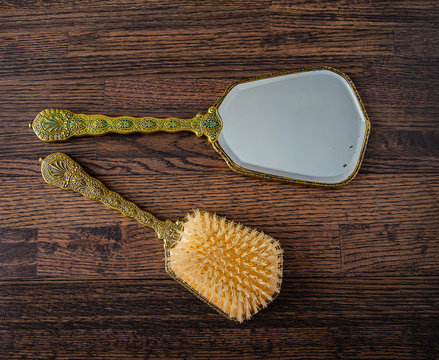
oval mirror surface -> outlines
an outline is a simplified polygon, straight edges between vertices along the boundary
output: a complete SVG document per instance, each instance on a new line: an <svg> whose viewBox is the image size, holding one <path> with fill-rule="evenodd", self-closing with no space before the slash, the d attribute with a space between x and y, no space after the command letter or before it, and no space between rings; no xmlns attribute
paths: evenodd
<svg viewBox="0 0 439 360"><path fill-rule="evenodd" d="M369 128L367 117L355 90L347 79L334 71L324 69L300 72L240 83L234 86L222 100L218 108L218 112L223 122L223 126L218 141L223 150L238 167L261 173L274 175L300 181L333 185L345 182L355 175L361 160Z"/></svg>

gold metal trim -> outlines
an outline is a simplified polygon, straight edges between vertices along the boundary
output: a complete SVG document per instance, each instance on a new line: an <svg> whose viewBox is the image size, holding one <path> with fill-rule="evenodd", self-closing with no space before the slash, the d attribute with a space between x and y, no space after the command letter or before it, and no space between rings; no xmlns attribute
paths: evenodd
<svg viewBox="0 0 439 360"><path fill-rule="evenodd" d="M241 322L238 317L233 317L211 302L207 298L190 286L173 271L170 265L170 249L178 243L182 237L182 232L185 220L178 220L174 222L170 220L160 220L150 213L141 209L134 203L127 200L119 194L108 189L103 183L89 175L82 167L67 155L63 153L53 153L40 160L41 164L41 172L44 180L49 184L60 188L66 190L77 192L92 200L98 201L110 208L118 211L126 216L137 220L140 224L151 228L157 233L158 237L164 241L165 259L165 269L170 276L197 297L226 318L237 322ZM282 282L283 258L283 252L278 242L271 238L271 244L276 247L278 255L278 269L276 290L273 294L270 300L266 300L266 304L260 306L251 314L254 315L273 301L279 294ZM235 224L236 228L243 230L240 224ZM205 213L215 217L215 215L211 213L203 211Z"/></svg>
<svg viewBox="0 0 439 360"><path fill-rule="evenodd" d="M92 200L98 201L110 208L119 211L124 215L134 219L143 225L149 227L155 231L160 239L164 241L165 249L170 248L180 239L180 232L182 228L182 224L180 221L174 222L167 220L162 221L147 211L140 209L137 205L132 202L127 200L119 194L108 189L103 183L86 173L82 167L67 155L63 153L53 153L42 159L41 160L41 172L44 180L49 184L63 189L77 192Z"/></svg>
<svg viewBox="0 0 439 360"><path fill-rule="evenodd" d="M133 132L152 133L160 131L168 132L191 131L199 137L205 135L215 150L225 161L230 169L237 173L265 179L325 187L337 187L347 184L357 175L363 159L370 132L370 122L362 101L355 86L350 78L344 73L329 66L317 66L253 77L236 81L230 84L221 96L205 115L200 113L191 119L183 119L172 117L163 119L151 117L145 117L137 118L128 116L112 117L101 115L94 115L76 114L68 110L52 109L46 109L39 113L30 126L42 141L62 141L74 136L101 135L112 133L128 134ZM218 141L219 136L223 126L223 122L219 114L218 109L227 94L236 86L246 82L317 70L328 70L341 76L348 82L358 101L366 122L366 130L359 158L353 173L345 180L335 183L328 183L295 179L277 175L268 174L244 168L236 164L224 151Z"/></svg>
<svg viewBox="0 0 439 360"><path fill-rule="evenodd" d="M361 109L366 121L366 131L361 150L359 159L356 165L354 172L346 179L340 182L334 183L327 183L288 178L282 176L263 173L252 170L246 169L236 164L224 151L218 141L212 142L212 145L215 150L225 161L230 169L239 174L251 176L264 179L309 185L323 187L339 187L347 184L357 175L363 159L370 132L370 122L362 101L356 88L349 76L342 72L334 68L326 66L313 67L303 68L295 70L253 77L236 81L229 85L229 86L222 95L212 107L217 108L216 112L220 118L218 108L229 92L236 86L243 83L258 80L303 72L321 70L327 70L335 73L341 76L346 80L353 90L360 105Z"/></svg>
<svg viewBox="0 0 439 360"><path fill-rule="evenodd" d="M38 114L30 126L41 140L48 142L66 140L72 137L77 137L90 135L95 136L104 135L110 133L128 134L136 132L145 133L152 133L161 131L170 133L182 131L190 131L194 133L199 137L204 135L208 138L209 142L216 142L223 125L215 107L211 107L206 115L199 113L191 119L182 119L174 117L166 118L144 117L138 118L129 116L111 117L104 115L95 115L77 114L68 110L56 109L45 109Z"/></svg>

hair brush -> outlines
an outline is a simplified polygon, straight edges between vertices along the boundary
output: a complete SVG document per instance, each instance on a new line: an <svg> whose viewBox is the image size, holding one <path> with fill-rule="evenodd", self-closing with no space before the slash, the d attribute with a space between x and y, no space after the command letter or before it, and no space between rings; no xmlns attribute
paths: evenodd
<svg viewBox="0 0 439 360"><path fill-rule="evenodd" d="M143 225L152 228L164 242L166 270L171 276L199 298L228 318L240 322L247 319L268 305L279 294L282 278L282 252L279 242L263 233L211 213L197 210L187 215L185 219L174 222L168 220L162 221L121 196L105 187L101 182L87 174L82 167L64 153L54 153L40 160L42 175L46 182L63 189L75 191L93 200L99 201L111 208L120 211L123 215L133 218Z"/></svg>

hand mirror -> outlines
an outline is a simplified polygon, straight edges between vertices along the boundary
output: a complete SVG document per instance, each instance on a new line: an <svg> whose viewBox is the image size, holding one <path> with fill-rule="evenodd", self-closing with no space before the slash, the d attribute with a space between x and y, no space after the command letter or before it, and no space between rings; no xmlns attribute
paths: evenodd
<svg viewBox="0 0 439 360"><path fill-rule="evenodd" d="M365 149L370 129L370 124L364 107L352 81L343 73L330 67L318 67L252 78L232 83L218 101L204 114L198 114L192 119L142 117L138 118L126 116L116 117L76 114L67 110L47 109L38 114L31 126L39 138L45 141L62 141L73 136L98 135L115 132L125 134L135 132L151 133L159 131L173 132L182 131L192 131L198 136L205 135L214 148L223 158L231 169L239 173L268 179L327 186L335 186L347 184L358 172Z"/></svg>

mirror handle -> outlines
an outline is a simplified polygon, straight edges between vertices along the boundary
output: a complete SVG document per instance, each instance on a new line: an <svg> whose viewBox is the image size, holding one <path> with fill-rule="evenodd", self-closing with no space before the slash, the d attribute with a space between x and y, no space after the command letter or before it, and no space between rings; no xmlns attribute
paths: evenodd
<svg viewBox="0 0 439 360"><path fill-rule="evenodd" d="M77 114L68 110L54 109L46 109L40 112L29 126L41 140L49 142L54 141L63 141L75 136L89 136L102 135L110 133L128 134L137 132L142 133L152 133L161 131L168 132L190 131L194 133L199 137L203 135L207 136L211 143L217 141L220 132L222 128L222 121L215 107L211 107L207 114L197 114L193 119L167 118L143 117L138 118L129 116L111 117L103 115L93 115Z"/></svg>

